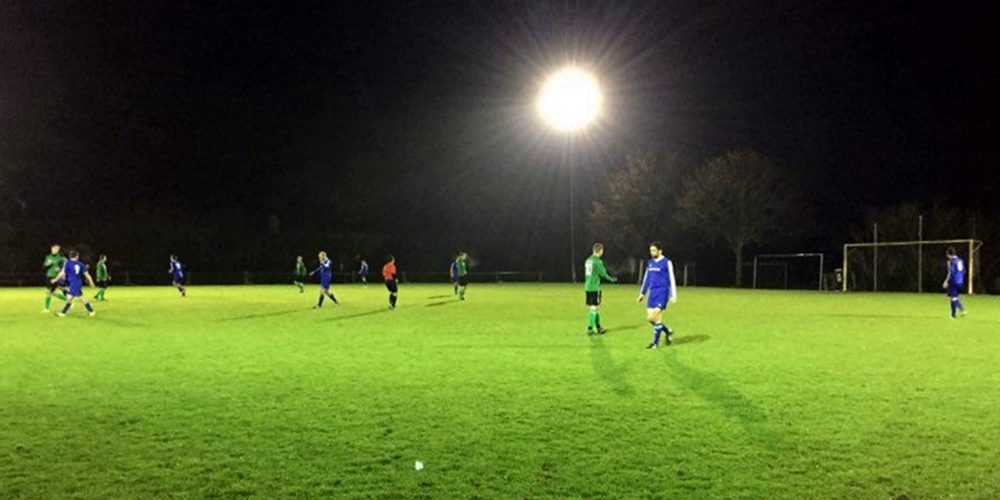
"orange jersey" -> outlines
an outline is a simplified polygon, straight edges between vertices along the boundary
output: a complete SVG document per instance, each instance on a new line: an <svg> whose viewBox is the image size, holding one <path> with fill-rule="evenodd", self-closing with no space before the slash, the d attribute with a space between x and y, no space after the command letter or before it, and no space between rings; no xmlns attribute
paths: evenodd
<svg viewBox="0 0 1000 500"><path fill-rule="evenodd" d="M391 262L384 265L382 269L382 273L384 280L388 281L396 279L396 268L395 263Z"/></svg>

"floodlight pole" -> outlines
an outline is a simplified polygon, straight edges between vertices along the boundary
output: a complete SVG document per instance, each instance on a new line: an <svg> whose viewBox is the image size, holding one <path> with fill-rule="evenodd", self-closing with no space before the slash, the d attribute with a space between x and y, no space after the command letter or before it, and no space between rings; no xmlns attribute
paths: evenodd
<svg viewBox="0 0 1000 500"><path fill-rule="evenodd" d="M569 207L570 246L570 257L572 282L577 283L577 264L575 258L575 246L574 203L574 178L575 162L571 151L570 158Z"/></svg>

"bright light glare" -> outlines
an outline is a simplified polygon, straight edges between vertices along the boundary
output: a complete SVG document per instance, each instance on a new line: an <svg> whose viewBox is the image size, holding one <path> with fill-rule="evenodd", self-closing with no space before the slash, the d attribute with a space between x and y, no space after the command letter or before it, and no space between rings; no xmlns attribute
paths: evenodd
<svg viewBox="0 0 1000 500"><path fill-rule="evenodd" d="M559 131L570 132L582 129L594 120L600 111L603 98L596 80L591 74L575 67L568 67L549 77L542 87L536 102L536 106L541 117L551 126Z"/></svg>

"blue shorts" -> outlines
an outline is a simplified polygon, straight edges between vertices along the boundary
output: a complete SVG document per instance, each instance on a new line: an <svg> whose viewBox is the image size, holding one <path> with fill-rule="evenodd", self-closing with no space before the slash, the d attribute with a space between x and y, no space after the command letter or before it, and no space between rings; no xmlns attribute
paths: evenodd
<svg viewBox="0 0 1000 500"><path fill-rule="evenodd" d="M332 278L321 278L321 280L320 285L322 289L326 289L330 288L332 282Z"/></svg>
<svg viewBox="0 0 1000 500"><path fill-rule="evenodd" d="M948 283L947 290L947 296L953 298L957 298L962 292L963 285L961 284Z"/></svg>
<svg viewBox="0 0 1000 500"><path fill-rule="evenodd" d="M183 281L183 275L174 274L172 277L172 281L175 283L182 283Z"/></svg>
<svg viewBox="0 0 1000 500"><path fill-rule="evenodd" d="M662 288L664 289L653 289L649 290L647 298L647 309L657 309L666 310L669 297L668 289Z"/></svg>
<svg viewBox="0 0 1000 500"><path fill-rule="evenodd" d="M83 285L82 282L78 282L74 283L72 281L69 285L69 289L68 294L74 297L79 297L83 295L82 289Z"/></svg>

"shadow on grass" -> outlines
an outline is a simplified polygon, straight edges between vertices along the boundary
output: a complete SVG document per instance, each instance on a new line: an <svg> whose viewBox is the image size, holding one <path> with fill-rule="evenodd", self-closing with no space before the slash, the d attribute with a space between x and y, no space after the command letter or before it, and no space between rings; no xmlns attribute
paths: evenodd
<svg viewBox="0 0 1000 500"><path fill-rule="evenodd" d="M643 328L644 326L648 326L648 322L643 324L631 325L627 326L613 327L607 329L607 333L617 333L629 331L636 330Z"/></svg>
<svg viewBox="0 0 1000 500"><path fill-rule="evenodd" d="M218 322L235 321L246 320L270 317L282 316L304 311L306 310L301 308L294 309L289 309L285 310L250 314L238 316L219 319Z"/></svg>
<svg viewBox="0 0 1000 500"><path fill-rule="evenodd" d="M119 327L130 328L140 328L148 326L148 324L143 322L126 320L105 315L98 313L93 319L101 323L104 323Z"/></svg>
<svg viewBox="0 0 1000 500"><path fill-rule="evenodd" d="M614 394L621 396L628 396L633 394L634 390L627 381L625 375L627 371L627 367L623 364L617 364L601 337L593 337L591 340L591 355L594 371L598 378L608 384Z"/></svg>
<svg viewBox="0 0 1000 500"><path fill-rule="evenodd" d="M454 304L460 302L457 300L449 300L445 301L442 301L429 303L424 306L426 307L436 307L450 304Z"/></svg>
<svg viewBox="0 0 1000 500"><path fill-rule="evenodd" d="M711 339L711 337L707 335L701 334L696 335L692 335L676 337L672 337L672 343L674 346L679 345L700 343L705 342Z"/></svg>
<svg viewBox="0 0 1000 500"><path fill-rule="evenodd" d="M329 317L325 319L328 321L337 321L357 318L370 316L379 314L383 314L392 311L387 306L384 308L376 309L363 312L340 316L335 315Z"/></svg>
<svg viewBox="0 0 1000 500"><path fill-rule="evenodd" d="M433 299L439 299L448 298L453 296L455 295L450 295L446 294L444 295L440 295L430 296L426 298Z"/></svg>
<svg viewBox="0 0 1000 500"><path fill-rule="evenodd" d="M766 412L737 389L726 379L710 372L703 371L683 363L679 360L676 352L672 351L664 359L666 364L670 369L670 373L680 384L703 400L715 406L728 418L738 422L750 438L769 449L777 447L782 441L782 436L770 428Z"/></svg>

